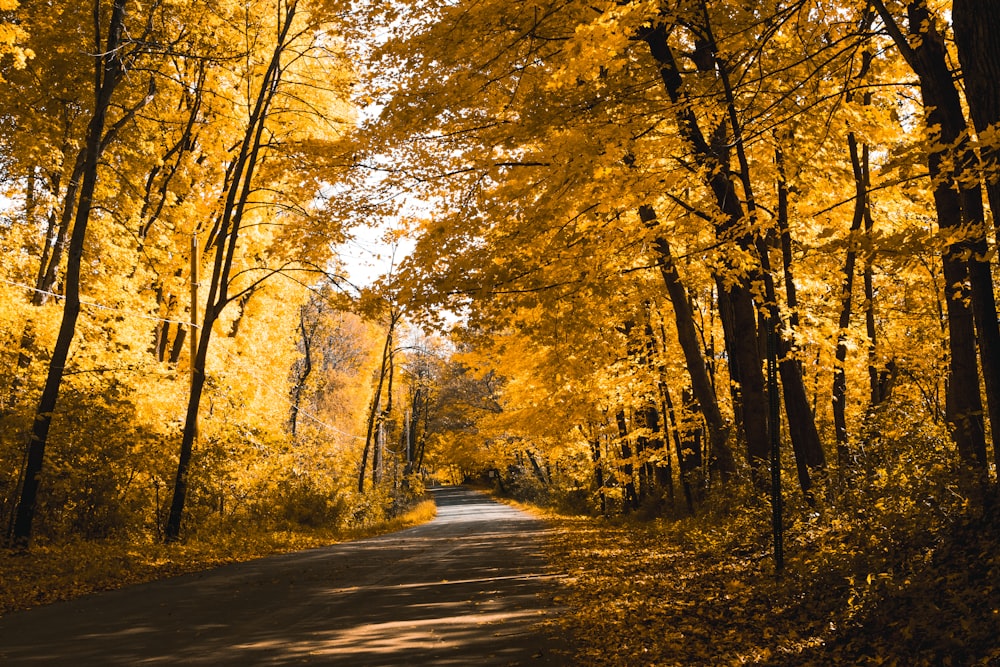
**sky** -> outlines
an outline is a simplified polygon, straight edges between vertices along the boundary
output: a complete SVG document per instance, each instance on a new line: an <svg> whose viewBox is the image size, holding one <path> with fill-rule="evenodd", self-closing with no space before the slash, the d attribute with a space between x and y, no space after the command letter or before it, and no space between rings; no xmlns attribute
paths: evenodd
<svg viewBox="0 0 1000 667"><path fill-rule="evenodd" d="M395 238L395 245L385 238L390 229L389 224L375 227L359 227L352 230L353 239L337 247L338 256L349 281L357 287L369 286L399 264L413 249L415 241L408 237Z"/></svg>

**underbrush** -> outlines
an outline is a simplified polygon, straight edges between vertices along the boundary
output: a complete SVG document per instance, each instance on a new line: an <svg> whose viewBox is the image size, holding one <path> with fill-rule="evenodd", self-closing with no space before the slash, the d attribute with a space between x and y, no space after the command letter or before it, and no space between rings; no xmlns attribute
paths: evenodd
<svg viewBox="0 0 1000 667"><path fill-rule="evenodd" d="M748 510L722 523L713 515L670 521L611 520L578 516L549 517L558 530L548 549L558 569L568 573L563 594L570 610L564 621L580 643L580 665L953 665L1000 664L1000 595L996 588L1000 567L1000 528L995 521L980 517L953 521L931 536L914 535L911 542L898 527L866 534L859 524L840 521L837 529L827 527L820 541L801 526L789 525L785 570L776 578L770 543L760 526L768 518ZM876 545L884 541L895 544L889 552Z"/></svg>
<svg viewBox="0 0 1000 667"><path fill-rule="evenodd" d="M858 453L854 475L820 480L810 503L787 480L784 498L784 570L776 573L771 528L771 507L767 495L755 492L746 480L713 491L693 515L668 505L657 519L641 512L602 518L575 513L548 514L557 530L548 550L557 568L567 573L562 597L569 610L562 621L579 644L579 665L1000 665L1000 521L993 510L995 490L985 491L965 474L946 438L923 429L870 439ZM549 493L556 500L566 494Z"/></svg>
<svg viewBox="0 0 1000 667"><path fill-rule="evenodd" d="M392 532L429 521L436 515L436 508L432 499L415 502L409 510L394 517L341 527L318 527L291 523L287 527L255 528L245 524L236 529L209 531L204 527L183 543L167 545L151 539L115 540L76 540L34 545L30 552L0 551L0 614L76 597L96 591L106 590L281 553L330 545L339 542Z"/></svg>

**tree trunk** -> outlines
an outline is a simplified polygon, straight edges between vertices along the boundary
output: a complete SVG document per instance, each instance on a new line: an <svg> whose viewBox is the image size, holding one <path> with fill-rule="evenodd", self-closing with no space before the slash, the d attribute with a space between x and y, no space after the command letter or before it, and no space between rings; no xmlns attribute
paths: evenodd
<svg viewBox="0 0 1000 667"><path fill-rule="evenodd" d="M994 0L953 0L952 13L954 35L962 68L967 102L975 129L980 135L990 128L999 129L997 125L1000 121L1000 88L997 84L1000 79L1000 35L997 30L1000 20L1000 5ZM981 154L986 185L995 225L1000 214L1000 145L995 141L981 145Z"/></svg>
<svg viewBox="0 0 1000 667"><path fill-rule="evenodd" d="M846 406L847 388L845 366L847 354L847 331L850 324L858 240L867 207L867 145L863 146L860 154L856 137L853 132L847 135L855 185L855 201L854 212L849 232L848 247L845 260L841 293L841 307L838 320L838 331L833 380L832 402L837 450L837 463L841 476L845 475L849 462L850 454L846 416Z"/></svg>
<svg viewBox="0 0 1000 667"><path fill-rule="evenodd" d="M75 326L80 310L80 278L85 236L92 208L93 196L98 176L98 165L103 146L104 130L112 96L125 71L118 53L121 43L125 13L125 0L115 0L109 22L106 47L99 47L100 54L95 57L95 106L86 137L84 165L67 259L63 316L51 358L44 387L35 415L28 449L22 488L11 536L13 544L20 548L27 548L30 540L47 440L75 330ZM64 210L72 210L74 201L67 199Z"/></svg>
<svg viewBox="0 0 1000 667"><path fill-rule="evenodd" d="M757 484L763 487L768 480L762 471L766 467L770 449L767 426L767 401L757 334L756 307L753 301L749 277L743 268L724 268L716 277L720 312L731 358L731 376L738 378L742 427L747 443L747 453ZM642 31L640 37L648 44L651 54L659 66L661 79L674 106L680 132L691 147L695 157L706 175L706 184L713 193L725 218L715 225L716 237L722 239L736 239L742 250L750 250L753 244L746 232L740 230L746 219L732 178L728 160L728 142L717 131L711 146L706 140L695 114L682 97L682 79L669 43L666 24L660 23Z"/></svg>
<svg viewBox="0 0 1000 667"><path fill-rule="evenodd" d="M765 236L753 236L760 264L758 277L751 272L751 277L762 279L765 289L765 304L768 314L764 321L767 326L767 335L774 336L780 360L779 368L790 437L794 451L800 486L808 499L812 484L810 474L811 469L819 470L825 467L825 456L805 389L801 365L792 355L794 346L781 330L781 318L770 260L769 244ZM757 212L749 162L746 155L743 134L727 64L719 55L706 3L701 2L705 33L704 64L698 63L699 69L707 69L710 62L723 87L728 117L739 167L738 175L744 191L747 218L752 221L756 218ZM789 251L782 253L789 309L793 309L796 301L791 265L790 240L788 229L786 197L785 219L777 222L782 228L782 238ZM792 310L790 321L793 327L797 322L797 314ZM758 335L758 343L763 343L762 336ZM724 155L721 149L716 151L719 156ZM734 212L742 207L734 206Z"/></svg>
<svg viewBox="0 0 1000 667"><path fill-rule="evenodd" d="M377 446L374 442L375 430L383 415L381 408L381 397L387 373L390 367L395 328L400 315L395 309L390 308L389 324L383 349L376 386L370 408L366 434L365 445L363 450L358 479L358 492L363 493L368 457L372 453L373 445ZM373 455L373 471L376 466ZM375 480L373 472L373 482Z"/></svg>
<svg viewBox="0 0 1000 667"><path fill-rule="evenodd" d="M600 510L602 515L607 515L607 505L603 467L601 459L601 449L600 438L592 424L588 440L591 448L591 457L594 468L594 479L600 504Z"/></svg>
<svg viewBox="0 0 1000 667"><path fill-rule="evenodd" d="M616 413L616 421L620 438L621 456L623 461L622 468L622 474L624 478L623 491L624 504L623 509L627 513L630 509L638 509L638 497L634 480L634 470L631 446L629 442L629 435L624 411L620 409Z"/></svg>
<svg viewBox="0 0 1000 667"><path fill-rule="evenodd" d="M394 371L394 349L390 343L386 363L388 368L383 371L387 376L386 400L384 409L379 412L377 436L373 447L372 468L372 482L375 487L382 481L386 438L389 418L392 410ZM390 340L394 339L394 331L390 331Z"/></svg>
<svg viewBox="0 0 1000 667"><path fill-rule="evenodd" d="M974 127L981 137L990 130L1000 130L1000 62L1000 37L996 28L1000 23L1000 4L992 0L954 0L952 7L953 28L960 61L962 65L966 97ZM996 311L990 312L988 305L980 311L976 309L977 325L980 331L980 347L993 441L995 464L1000 471L1000 358L1000 339L994 338L992 325L997 321ZM983 174L995 228L1000 210L1000 146L995 141L980 143ZM973 280L992 287L992 278L985 249L982 245L976 251L974 264L969 267Z"/></svg>
<svg viewBox="0 0 1000 667"><path fill-rule="evenodd" d="M977 197L981 208L982 195L977 180L973 185L965 173L975 158L965 136L967 127L960 99L948 63L944 38L937 30L925 0L915 0L907 4L907 19L912 43L903 33L882 0L871 0L903 57L918 76L927 127L933 136L927 159L939 228L956 231L965 228L965 238L951 241L942 253L949 338L950 378L948 385L952 436L964 461L982 474L986 471L985 431L976 354L975 311L981 319L990 309L997 312L991 286L987 292L982 264L985 258L975 258L975 250L985 244L984 232L972 201ZM983 364L994 364L992 345L1000 336L991 332L997 325L995 313L991 322L980 321L980 344L986 339L987 351ZM970 262L964 259L972 253L971 289L965 286L970 275Z"/></svg>
<svg viewBox="0 0 1000 667"><path fill-rule="evenodd" d="M306 328L304 307L300 312L299 329L303 346L303 368L296 378L292 393L292 404L289 419L291 436L295 436L297 431L298 415L301 405L305 384L313 368L311 351L312 343L310 333Z"/></svg>
<svg viewBox="0 0 1000 667"><path fill-rule="evenodd" d="M197 425L200 402L204 388L207 352L214 324L231 299L228 291L230 276L237 249L244 212L251 202L253 175L260 161L260 152L265 143L263 139L265 126L281 75L281 57L288 45L286 41L298 5L291 1L285 8L267 70L263 75L244 135L239 145L239 154L227 174L231 180L226 185L226 200L208 245L216 247L207 301L192 372L192 385L187 407L171 504L164 531L164 540L171 543L179 540L188 484L194 442L197 437Z"/></svg>
<svg viewBox="0 0 1000 667"><path fill-rule="evenodd" d="M659 234L654 240L653 246L658 255L658 265L673 308L676 330L694 393L708 427L711 450L716 459L721 478L725 481L735 472L735 461L729 443L730 431L724 421L708 371L699 337L695 328L694 317L687 291L680 279L668 240ZM651 227L657 224L656 214L652 206L644 205L639 208L640 218L646 226Z"/></svg>

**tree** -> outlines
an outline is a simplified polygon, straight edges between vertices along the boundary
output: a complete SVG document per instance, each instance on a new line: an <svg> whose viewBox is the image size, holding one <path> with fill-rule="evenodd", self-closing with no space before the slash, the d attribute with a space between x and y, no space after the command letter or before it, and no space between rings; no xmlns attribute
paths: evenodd
<svg viewBox="0 0 1000 667"><path fill-rule="evenodd" d="M962 64L966 98L975 130L979 136L983 177L996 227L996 216L1000 206L1000 151L995 133L1000 122L1000 100L994 83L1000 70L1000 44L988 28L1000 18L996 4L977 0L956 0L953 4L953 26L960 60ZM975 301L979 304L976 310L981 360L986 385L991 427L994 433L993 444L995 462L1000 462L1000 449L996 435L997 426L1000 422L1000 383L998 360L1000 339L995 335L996 307L990 308L990 300L984 297ZM977 276L974 283L981 285L980 290L991 289L988 254L983 254L985 244L979 241L975 251L976 255L970 259L970 272Z"/></svg>
<svg viewBox="0 0 1000 667"><path fill-rule="evenodd" d="M950 369L949 398L949 418L959 450L970 466L985 472L986 460L985 429L976 355L977 341L986 381L987 400L991 417L1000 424L1000 336L991 273L986 250L982 193L977 179L970 181L967 171L976 172L977 157L969 144L966 120L947 60L946 44L939 23L924 0L914 0L906 5L908 31L915 41L912 45L882 0L873 0L873 4L903 57L919 78L926 126L932 139L927 149L927 165L934 187L934 200L939 226L945 236L942 258L948 318Z"/></svg>
<svg viewBox="0 0 1000 667"><path fill-rule="evenodd" d="M116 89L126 75L146 52L146 44L152 36L140 29L134 39L126 30L126 3L122 0L115 0L107 17L102 16L99 3L95 3L94 22L94 92L93 108L87 130L80 181L79 193L68 191L64 210L76 210L68 248L63 315L58 337L49 360L48 373L42 395L35 413L16 518L13 525L12 540L18 546L27 547L30 539L47 439L80 310L80 276L84 245L98 174L98 161L111 136L107 130L108 116ZM145 103L145 98L117 123L125 121ZM120 126L111 125L111 134ZM106 19L106 37L103 23Z"/></svg>
<svg viewBox="0 0 1000 667"><path fill-rule="evenodd" d="M365 487L364 481L367 470L368 456L372 455L372 472L373 486L376 486L379 480L381 460L381 448L383 441L382 428L391 410L392 400L392 383L394 372L395 338L403 311L391 303L388 307L388 317L380 362L378 366L374 388L368 414L365 439L358 477L358 493L364 493ZM383 404L383 391L388 381L388 396Z"/></svg>
<svg viewBox="0 0 1000 667"><path fill-rule="evenodd" d="M281 150L306 148L303 135L285 135L280 124L291 116L313 117L317 110L302 92L315 90L317 82L310 78L308 68L319 53L329 54L326 31L330 26L321 10L315 13L297 0L279 1L272 23L255 14L241 12L246 40L259 46L260 51L250 50L245 55L245 77L240 84L247 97L235 106L244 113L243 126L226 169L219 206L214 215L205 245L212 254L212 268L208 280L208 293L193 365L192 385L186 413L173 494L164 534L166 541L179 540L194 445L197 435L199 410L206 379L206 365L214 328L227 306L248 296L267 279L293 267L294 261L278 267L260 267L233 272L247 226L261 213L258 206L267 201L267 193L273 194L277 182L260 183L281 159ZM284 158L293 165L299 157L294 150L289 150ZM336 123L324 116L320 123L328 127ZM280 181L289 178L291 173L278 171ZM246 280L242 285L234 282L239 276ZM309 196L315 196L318 189L307 190ZM289 207L292 215L297 215L296 208ZM296 189L303 195L300 183Z"/></svg>

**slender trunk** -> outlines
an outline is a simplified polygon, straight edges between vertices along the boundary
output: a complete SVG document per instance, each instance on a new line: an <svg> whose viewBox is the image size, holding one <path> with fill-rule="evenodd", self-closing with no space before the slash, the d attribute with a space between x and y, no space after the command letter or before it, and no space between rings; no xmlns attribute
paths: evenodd
<svg viewBox="0 0 1000 667"><path fill-rule="evenodd" d="M953 26L959 59L962 65L966 97L974 127L981 137L1000 128L1000 87L996 86L1000 78L1000 41L996 28L1000 23L1000 4L992 0L954 0L952 8ZM981 307L974 306L980 339L980 348L993 442L994 464L1000 471L1000 357L1000 334L995 334L997 315L985 301ZM994 142L980 142L982 164L981 168L992 213L995 229L1000 211L1000 147ZM970 271L974 286L980 283L982 292L989 288L992 294L992 279L985 244L977 244Z"/></svg>
<svg viewBox="0 0 1000 667"><path fill-rule="evenodd" d="M57 217L54 211L48 215L45 238L35 283L35 288L31 296L31 305L37 307L46 303L50 295L56 288L58 271L72 226L74 212L78 213L77 202L80 186L83 181L86 164L88 147L86 145L78 152L63 199L62 213ZM29 319L24 328L19 345L17 371L11 381L10 407L17 402L29 368L34 356L35 333L33 322ZM56 184L58 190L58 178Z"/></svg>
<svg viewBox="0 0 1000 667"><path fill-rule="evenodd" d="M178 363L185 346L185 342L188 336L197 337L197 331L192 329L190 335L188 332L189 327L177 325L175 337L171 347L167 363L174 364Z"/></svg>
<svg viewBox="0 0 1000 667"><path fill-rule="evenodd" d="M281 57L287 46L286 41L298 4L293 0L285 8L270 61L262 79L236 159L227 171L226 199L216 227L217 232L208 243L216 248L205 311L192 370L192 384L187 407L171 504L164 531L164 541L175 542L179 539L188 485L194 443L197 437L198 412L204 387L207 353L214 325L229 301L229 282L239 240L243 216L252 194L254 172L259 163L266 120L281 77Z"/></svg>
<svg viewBox="0 0 1000 667"><path fill-rule="evenodd" d="M367 423L365 444L362 453L358 478L358 493L364 493L365 478L367 473L367 464L371 451L377 416L379 409L379 401L382 387L380 379L369 407L369 414Z"/></svg>
<svg viewBox="0 0 1000 667"><path fill-rule="evenodd" d="M744 268L733 266L720 268L716 279L720 312L731 358L731 375L738 379L742 426L747 445L747 455L759 487L766 488L766 477L762 474L770 452L766 415L767 400L757 336L757 310L753 299L749 275ZM716 132L710 145L702 131L697 117L682 93L682 79L668 39L667 24L659 23L653 27L644 29L641 34L659 68L661 79L673 104L680 132L691 147L698 162L706 175L706 182L724 216L714 227L718 239L735 239L742 250L751 250L753 245L745 226L745 215L731 173L728 161L728 145L724 133Z"/></svg>
<svg viewBox="0 0 1000 667"><path fill-rule="evenodd" d="M981 476L987 471L985 430L976 353L976 316L980 317L980 342L987 340L988 353L984 363L995 364L990 347L996 340L992 331L997 325L995 314L991 322L981 320L988 311L997 312L991 286L987 293L982 267L977 267L976 249L985 245L985 236L973 200L978 197L980 209L982 198L977 179L973 184L964 172L976 160L968 143L967 126L959 95L949 67L945 40L936 27L925 0L913 0L907 4L907 19L911 40L904 34L882 0L872 0L896 46L919 79L926 125L933 137L927 157L939 227L943 230L964 231L964 237L949 242L942 253L949 338L950 372L947 401L951 408L951 432L963 460ZM973 258L971 275L967 258L970 254ZM965 287L970 276L973 280L970 287Z"/></svg>
<svg viewBox="0 0 1000 667"><path fill-rule="evenodd" d="M634 471L632 450L629 441L629 435L624 411L619 409L616 413L616 422L620 439L621 457L623 461L622 468L624 496L624 505L623 509L626 513L631 509L638 509L638 497L634 480Z"/></svg>
<svg viewBox="0 0 1000 667"><path fill-rule="evenodd" d="M411 474L414 469L414 464L417 458L417 442L419 419L423 397L424 393L427 391L425 387L418 386L412 395L410 404L409 415L406 425L406 466L405 470L406 474Z"/></svg>
<svg viewBox="0 0 1000 667"><path fill-rule="evenodd" d="M688 293L680 279L668 240L663 236L658 235L652 244L658 255L658 266L673 307L676 330L694 393L709 430L710 445L723 481L728 480L735 471L735 461L729 443L729 430L722 415L704 356L701 342L696 330ZM639 214L644 224L651 227L657 224L655 211L651 206L645 205L640 207Z"/></svg>
<svg viewBox="0 0 1000 667"><path fill-rule="evenodd" d="M366 433L366 438L361 460L358 481L358 492L363 494L368 459L374 444L373 440L377 426L382 414L381 407L381 396L390 362L395 330L399 315L396 311L391 309L388 328L381 358L378 377L370 408ZM373 459L373 470L376 464Z"/></svg>
<svg viewBox="0 0 1000 667"><path fill-rule="evenodd" d="M667 383L661 383L661 391L666 411L673 426L672 433L676 457L679 467L679 473L682 489L689 512L693 514L695 509L690 477L689 473L690 463L685 460L684 446L682 439L685 435L683 422L679 420Z"/></svg>
<svg viewBox="0 0 1000 667"><path fill-rule="evenodd" d="M793 357L793 343L782 331L776 288L770 262L769 245L764 237L757 235L755 240L760 266L759 278L763 281L768 315L764 320L768 327L767 335L774 335L780 360L778 367L781 378L786 415L801 488L808 498L812 484L810 473L812 469L820 470L825 467L825 456L806 393L801 364ZM747 218L753 222L757 213L749 162L746 155L741 124L739 119L727 65L719 55L706 3L702 1L701 5L707 42L705 47L724 90L729 122L734 138L733 143L740 168L738 174L744 192ZM790 262L790 251L782 256L788 258L784 270L790 302L786 305L792 309L796 300ZM793 309L791 319L792 327L797 321L797 315ZM787 234L787 218L783 224ZM790 248L790 237L786 243Z"/></svg>
<svg viewBox="0 0 1000 667"><path fill-rule="evenodd" d="M964 86L971 117L977 133L982 134L991 128L995 130L1000 122L1000 87L996 86L1000 78L1000 36L996 28L1000 23L1000 5L994 0L953 0L952 7L953 28L959 59L962 65ZM994 225L997 225L997 215L1000 210L1000 146L995 142L984 142L981 146L982 165L990 206L994 214Z"/></svg>
<svg viewBox="0 0 1000 667"><path fill-rule="evenodd" d="M680 435L680 443L678 453L682 477L685 481L685 493L689 508L693 514L695 502L701 502L703 495L703 487L701 469L703 464L702 447L702 426L694 415L697 408L693 394L686 388L682 393L682 405L683 413L679 429Z"/></svg>
<svg viewBox="0 0 1000 667"><path fill-rule="evenodd" d="M378 436L374 442L372 462L372 480L373 486L377 486L382 480L383 464L387 425L392 410L394 371L394 349L390 343L388 354L386 373L387 377L386 400L384 409L380 411L378 422Z"/></svg>
<svg viewBox="0 0 1000 667"><path fill-rule="evenodd" d="M661 379L657 384L659 395L660 410L663 417L662 422L662 448L663 462L657 467L659 487L664 488L671 508L675 507L674 472L670 444L671 430L667 401L663 398L666 390L666 383Z"/></svg>
<svg viewBox="0 0 1000 667"><path fill-rule="evenodd" d="M865 299L864 307L865 311L865 323L867 342L867 352L870 396L869 409L873 410L887 398L886 393L882 391L879 369L879 354L878 335L875 316L874 279L874 222L869 208L865 217L865 232L867 249L864 256L863 283Z"/></svg>
<svg viewBox="0 0 1000 667"><path fill-rule="evenodd" d="M847 354L847 333L850 324L856 261L857 257L857 238L861 229L868 203L867 192L867 145L863 146L864 160L861 155L855 134L851 132L848 136L849 149L855 184L855 203L843 273L843 280L841 292L841 307L838 320L838 331L833 380L832 402L837 450L837 462L841 477L845 474L849 464L850 454L846 416L846 406L847 388L845 366Z"/></svg>
<svg viewBox="0 0 1000 667"><path fill-rule="evenodd" d="M601 451L600 438L592 424L590 430L590 437L588 438L591 450L591 456L594 468L594 479L600 504L600 510L602 515L607 515L607 503L605 490L604 473L601 458Z"/></svg>
<svg viewBox="0 0 1000 667"><path fill-rule="evenodd" d="M424 399L423 406L423 426L420 437L417 444L416 469L419 472L423 466L424 457L426 446L426 441L429 425L430 403L430 393L429 389Z"/></svg>
<svg viewBox="0 0 1000 667"><path fill-rule="evenodd" d="M777 213L776 220L781 251L783 278L786 296L786 302L789 312L789 320L792 330L797 329L799 325L798 302L796 286L792 269L793 256L792 249L792 240L789 219L789 206L790 192L785 167L785 160L782 148L779 145L775 152L775 163L778 177L777 184Z"/></svg>
<svg viewBox="0 0 1000 667"><path fill-rule="evenodd" d="M289 418L291 436L295 436L297 431L298 415L301 405L305 384L313 368L311 350L311 335L306 329L304 308L300 313L299 329L303 347L302 368L296 379L293 391L293 399Z"/></svg>
<svg viewBox="0 0 1000 667"><path fill-rule="evenodd" d="M109 23L106 48L101 48L102 53L95 58L95 107L87 132L84 165L67 259L63 315L52 354L45 383L33 422L21 492L11 537L15 546L26 549L30 540L47 440L80 310L80 278L85 236L92 208L93 196L98 176L98 166L107 116L113 94L124 73L124 68L117 52L121 44L125 11L125 0L115 0ZM98 12L95 7L95 32L99 34ZM66 200L65 209L73 209L73 201Z"/></svg>
<svg viewBox="0 0 1000 667"><path fill-rule="evenodd" d="M546 485L550 484L550 480L542 467L538 462L536 457L530 449L526 449L525 453L532 467L533 472L538 480L543 484Z"/></svg>

